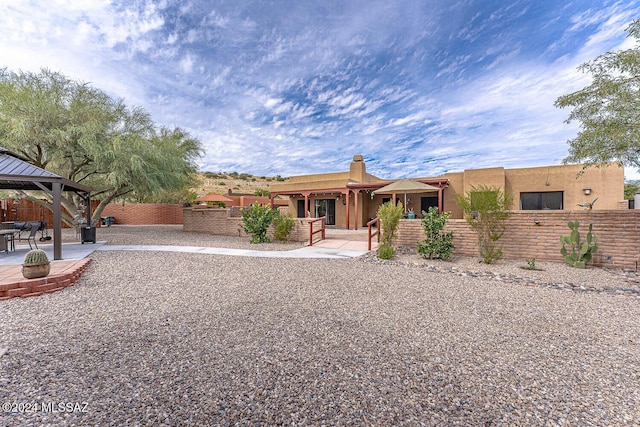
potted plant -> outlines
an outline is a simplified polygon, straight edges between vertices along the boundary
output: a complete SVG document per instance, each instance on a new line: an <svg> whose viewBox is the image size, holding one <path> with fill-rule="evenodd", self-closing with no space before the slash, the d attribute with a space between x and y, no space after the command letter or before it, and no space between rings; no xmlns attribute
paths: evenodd
<svg viewBox="0 0 640 427"><path fill-rule="evenodd" d="M36 249L30 251L26 254L22 268L22 273L25 278L30 279L44 277L48 275L50 271L50 262L45 252L40 249Z"/></svg>
<svg viewBox="0 0 640 427"><path fill-rule="evenodd" d="M415 214L412 208L411 207L408 211L407 216L408 219L413 219L415 218Z"/></svg>

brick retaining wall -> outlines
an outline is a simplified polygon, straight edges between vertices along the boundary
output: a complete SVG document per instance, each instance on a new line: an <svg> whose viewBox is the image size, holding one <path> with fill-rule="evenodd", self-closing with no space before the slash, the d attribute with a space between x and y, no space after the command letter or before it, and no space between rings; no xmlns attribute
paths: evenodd
<svg viewBox="0 0 640 427"><path fill-rule="evenodd" d="M568 221L579 220L581 240L586 236L589 222L593 224L593 232L598 236L598 249L590 264L605 267L635 269L635 263L640 253L640 210L589 211L573 212L569 211L549 212L514 212L506 221L506 231L501 240L503 244L503 257L513 259L522 259L533 258L546 261L564 262L560 250L560 235L569 235ZM468 226L464 219L450 219L445 230L454 232L455 255L478 256L477 241L476 235ZM417 241L425 239L420 220L405 220L400 221L396 245L417 248Z"/></svg>
<svg viewBox="0 0 640 427"><path fill-rule="evenodd" d="M238 216L236 210L228 208L198 207L187 207L183 208L183 230L187 232L199 232L217 235L240 236L248 236L243 230L242 218ZM290 235L289 241L307 241L309 238L309 220L304 218L294 218L295 222L295 226ZM269 238L273 239L273 225L271 225L266 233ZM319 227L319 223L313 227Z"/></svg>
<svg viewBox="0 0 640 427"><path fill-rule="evenodd" d="M111 216L115 217L115 224L140 225L169 224L183 224L183 206L180 204L152 204L134 203L128 204L112 203L107 205L101 215L102 217Z"/></svg>

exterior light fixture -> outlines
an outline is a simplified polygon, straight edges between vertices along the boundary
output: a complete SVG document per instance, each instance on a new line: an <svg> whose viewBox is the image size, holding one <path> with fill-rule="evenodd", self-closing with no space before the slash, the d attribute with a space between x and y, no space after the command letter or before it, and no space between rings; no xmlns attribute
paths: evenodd
<svg viewBox="0 0 640 427"><path fill-rule="evenodd" d="M592 190L590 189L592 188L584 188L583 191L585 195L590 195Z"/></svg>
<svg viewBox="0 0 640 427"><path fill-rule="evenodd" d="M372 200L374 199L375 195L375 193L373 192L371 192L370 197Z"/></svg>
<svg viewBox="0 0 640 427"><path fill-rule="evenodd" d="M537 225L541 225L541 221L537 219L535 221L534 219L534 224Z"/></svg>

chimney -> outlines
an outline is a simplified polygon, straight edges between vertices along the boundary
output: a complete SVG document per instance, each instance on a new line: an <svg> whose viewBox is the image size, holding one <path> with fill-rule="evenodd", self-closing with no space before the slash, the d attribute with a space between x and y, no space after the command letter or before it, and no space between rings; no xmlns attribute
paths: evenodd
<svg viewBox="0 0 640 427"><path fill-rule="evenodd" d="M366 172L366 167L362 155L354 155L353 160L350 166L350 179L356 182L361 183L365 181L364 176L365 178Z"/></svg>

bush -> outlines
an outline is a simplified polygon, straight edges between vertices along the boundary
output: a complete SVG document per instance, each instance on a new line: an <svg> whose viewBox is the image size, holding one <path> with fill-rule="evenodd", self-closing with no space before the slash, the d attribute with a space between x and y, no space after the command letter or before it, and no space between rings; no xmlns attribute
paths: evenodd
<svg viewBox="0 0 640 427"><path fill-rule="evenodd" d="M391 259L394 255L395 251L393 247L385 244L382 244L378 247L377 254L380 259Z"/></svg>
<svg viewBox="0 0 640 427"><path fill-rule="evenodd" d="M295 226L295 221L289 212L285 214L277 214L273 220L273 224L275 228L274 233L274 238L280 241L284 241L288 240L291 232Z"/></svg>
<svg viewBox="0 0 640 427"><path fill-rule="evenodd" d="M381 246L388 246L392 247L393 240L396 236L397 229L400 220L403 216L403 206L401 202L395 205L391 202L387 202L380 206L377 212L377 217L380 218L381 230L382 230L381 237Z"/></svg>
<svg viewBox="0 0 640 427"><path fill-rule="evenodd" d="M446 212L439 214L437 207L430 207L428 212L422 211L423 218L421 224L426 235L426 240L417 243L418 251L424 258L435 259L439 258L444 259L450 259L452 255L454 247L453 240L453 232L443 233L442 231L445 226L447 221L450 217L450 213Z"/></svg>
<svg viewBox="0 0 640 427"><path fill-rule="evenodd" d="M504 220L510 215L508 209L511 202L511 197L507 194L498 188L484 186L482 185L478 187L472 187L472 190L464 196L458 195L456 199L457 204L463 211L467 222L478 236L478 242L480 255L484 263L490 264L496 261L502 257L502 245L497 242L505 232Z"/></svg>
<svg viewBox="0 0 640 427"><path fill-rule="evenodd" d="M254 191L254 195L260 197L270 197L270 191L266 189L257 189Z"/></svg>
<svg viewBox="0 0 640 427"><path fill-rule="evenodd" d="M274 218L278 215L278 211L271 209L270 204L262 205L255 203L248 208L242 209L242 219L244 226L244 232L252 236L251 243L257 243L270 242L270 239L266 236L267 230Z"/></svg>

